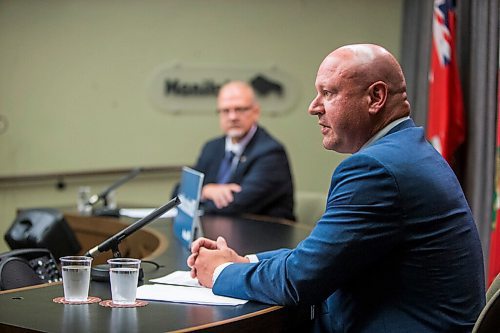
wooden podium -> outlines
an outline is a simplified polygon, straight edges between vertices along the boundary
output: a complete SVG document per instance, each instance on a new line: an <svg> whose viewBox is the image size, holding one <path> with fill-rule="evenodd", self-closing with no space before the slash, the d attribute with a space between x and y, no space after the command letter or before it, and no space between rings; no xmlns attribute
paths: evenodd
<svg viewBox="0 0 500 333"><path fill-rule="evenodd" d="M114 217L85 216L69 213L65 213L64 218L74 232L82 248L79 254L83 255L84 253L130 225L122 220ZM122 257L127 257L150 260L155 258L164 252L168 244L166 236L160 232L150 228L146 227L136 231L120 243L119 248ZM94 259L93 265L106 263L106 260L112 258L112 253L109 251L100 255Z"/></svg>

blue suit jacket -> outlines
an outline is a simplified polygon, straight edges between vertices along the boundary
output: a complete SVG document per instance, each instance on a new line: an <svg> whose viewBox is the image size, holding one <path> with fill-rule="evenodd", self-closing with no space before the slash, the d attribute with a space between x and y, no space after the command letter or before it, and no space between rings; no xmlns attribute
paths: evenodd
<svg viewBox="0 0 500 333"><path fill-rule="evenodd" d="M414 126L413 120L406 120L372 145L354 154L342 162L333 174L325 212L310 235L293 250L285 249L257 254L260 262L253 264L231 264L221 272L213 288L213 293L274 304L321 304L316 323L316 330L334 332L470 332L484 302L484 281L482 253L476 227L460 185L450 167L425 139L423 130Z"/></svg>
<svg viewBox="0 0 500 333"><path fill-rule="evenodd" d="M294 220L293 209L293 182L288 160L284 147L262 128L258 127L253 137L246 147L234 172L228 182L241 185L242 191L234 194L234 201L227 207L218 209L212 201L207 201L202 205L205 213L227 214L231 215L245 213L264 215ZM225 136L207 142L204 146L194 169L205 173L204 184L216 183L218 170L225 153Z"/></svg>

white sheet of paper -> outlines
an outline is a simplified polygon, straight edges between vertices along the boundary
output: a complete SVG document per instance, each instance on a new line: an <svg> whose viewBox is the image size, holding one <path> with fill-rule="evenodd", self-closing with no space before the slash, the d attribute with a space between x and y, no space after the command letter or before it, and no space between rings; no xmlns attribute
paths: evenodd
<svg viewBox="0 0 500 333"><path fill-rule="evenodd" d="M190 275L190 271L175 271L175 272L159 278L148 280L151 282L165 284L178 285L183 286L198 287L203 288L203 286L199 284L198 280L191 277Z"/></svg>
<svg viewBox="0 0 500 333"><path fill-rule="evenodd" d="M120 215L129 217L134 218L143 218L153 212L156 208L123 208L119 210ZM174 208L170 210L161 215L159 218L172 218L176 216L177 214L177 210L178 209Z"/></svg>
<svg viewBox="0 0 500 333"><path fill-rule="evenodd" d="M137 297L138 299L162 301L182 303L202 304L207 305L229 305L234 306L244 304L249 301L239 299L215 295L213 293L211 289L207 288L197 288L182 286L158 284L152 285L143 285L137 288Z"/></svg>

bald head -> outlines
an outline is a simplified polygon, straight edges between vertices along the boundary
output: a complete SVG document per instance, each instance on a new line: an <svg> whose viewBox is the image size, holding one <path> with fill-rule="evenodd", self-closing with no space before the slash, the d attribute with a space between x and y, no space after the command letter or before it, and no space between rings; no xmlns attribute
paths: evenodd
<svg viewBox="0 0 500 333"><path fill-rule="evenodd" d="M309 109L310 114L317 115L320 119L319 123L324 137L323 142L325 148L344 153L352 153L358 150L374 135L380 130L394 120L410 115L410 107L407 100L405 79L401 68L395 57L382 47L372 44L356 44L341 47L329 54L321 64L317 74L316 83L317 96L312 102Z"/></svg>
<svg viewBox="0 0 500 333"><path fill-rule="evenodd" d="M388 85L390 93L402 93L406 96L406 82L401 68L395 57L384 48L380 46L372 44L355 44L343 46L337 49L328 55L325 59L322 65L327 65L340 61L339 68L345 77L354 80L360 84L369 84L378 81L382 81Z"/></svg>
<svg viewBox="0 0 500 333"><path fill-rule="evenodd" d="M253 89L247 82L241 81L230 81L222 86L219 91L218 98L224 97L228 95L232 95L245 96L249 102L255 103L255 94Z"/></svg>

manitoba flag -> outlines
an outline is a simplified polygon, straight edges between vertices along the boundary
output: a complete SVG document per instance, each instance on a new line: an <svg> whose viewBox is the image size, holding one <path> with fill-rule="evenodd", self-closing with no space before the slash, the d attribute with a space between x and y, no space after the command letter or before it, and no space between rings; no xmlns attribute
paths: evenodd
<svg viewBox="0 0 500 333"><path fill-rule="evenodd" d="M455 11L455 1L449 0L435 0L433 14L433 33L431 55L431 67L429 73L429 101L427 129L427 138L432 144L451 165L455 151L465 138L465 124L463 106L463 101L458 72L455 46L455 32L456 28Z"/></svg>

